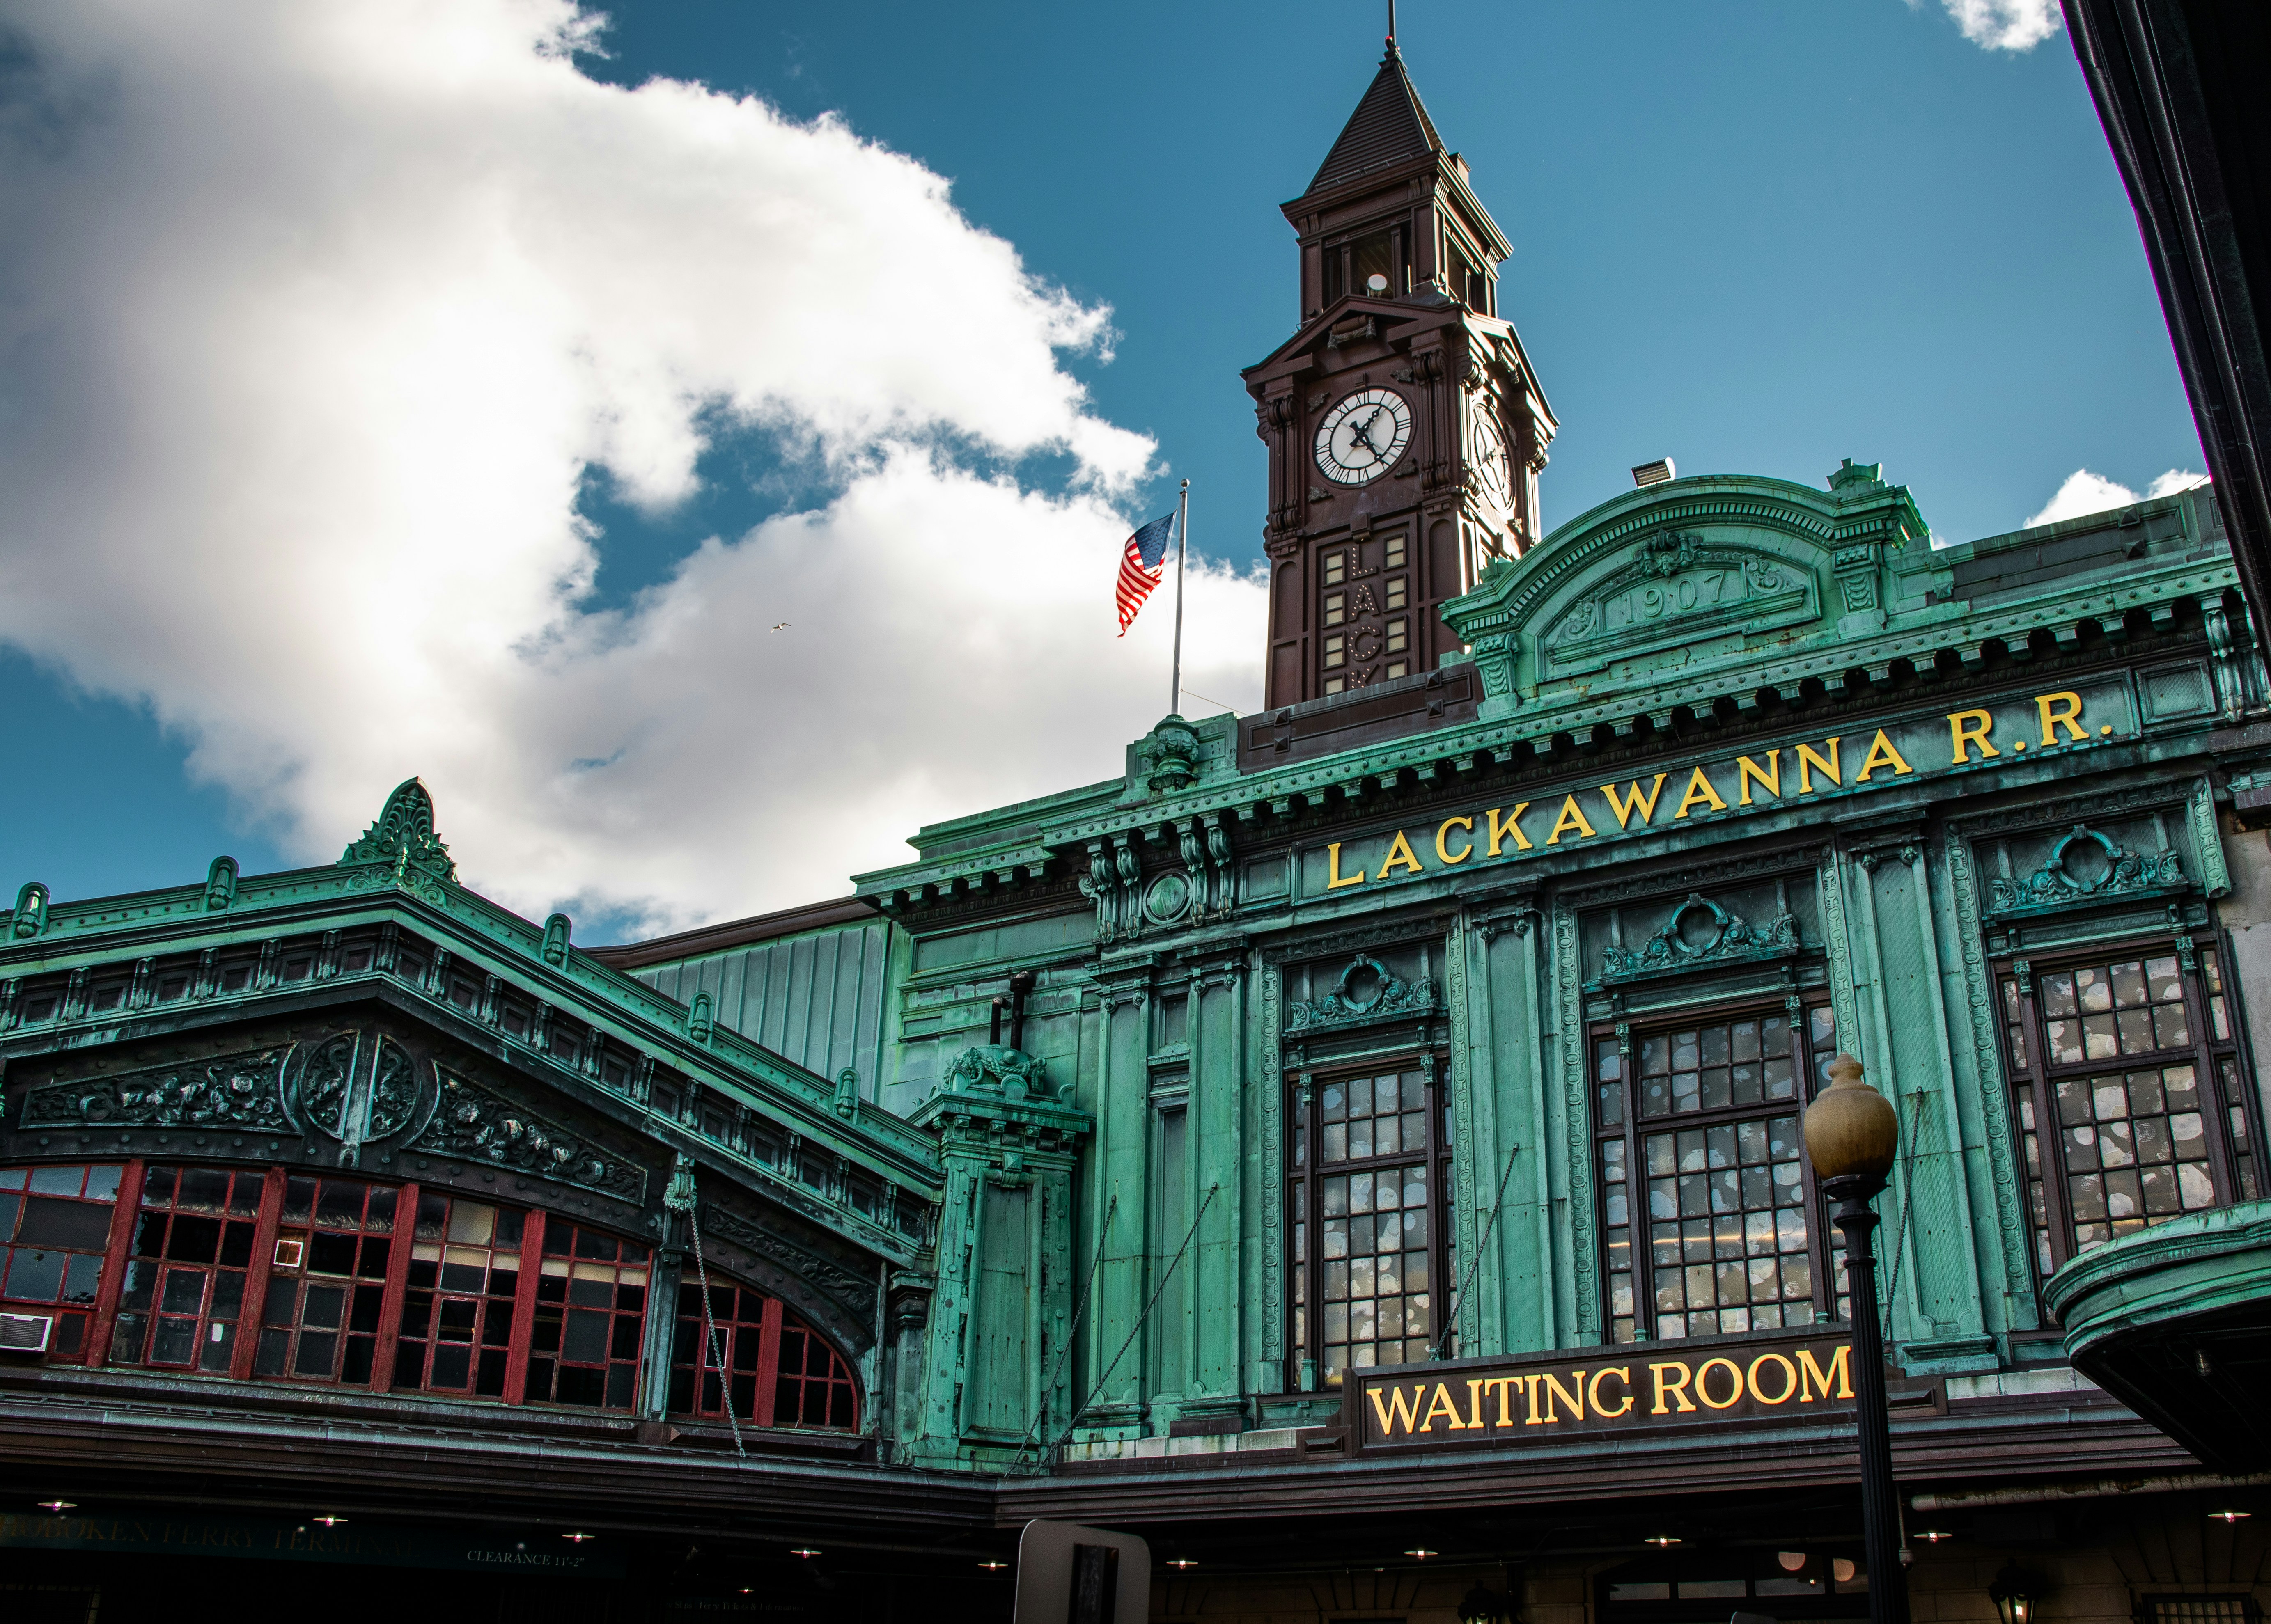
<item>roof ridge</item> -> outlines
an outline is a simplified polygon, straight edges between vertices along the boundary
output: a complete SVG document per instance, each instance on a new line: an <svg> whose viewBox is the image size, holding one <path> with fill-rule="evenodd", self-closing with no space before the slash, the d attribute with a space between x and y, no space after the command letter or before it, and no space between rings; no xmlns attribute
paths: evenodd
<svg viewBox="0 0 2271 1624"><path fill-rule="evenodd" d="M1307 190L1311 193L1391 165L1447 151L1397 51L1391 48Z"/></svg>

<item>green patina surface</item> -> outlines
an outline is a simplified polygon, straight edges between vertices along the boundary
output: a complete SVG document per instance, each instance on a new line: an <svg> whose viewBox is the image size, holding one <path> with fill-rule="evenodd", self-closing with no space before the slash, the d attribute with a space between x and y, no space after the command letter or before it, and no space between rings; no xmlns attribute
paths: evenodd
<svg viewBox="0 0 2271 1624"><path fill-rule="evenodd" d="M2068 1263L2044 1283L2044 1303L2060 1320L2068 1354L2081 1358L2106 1339L2178 1321L2192 1320L2271 1299L2271 1201L2258 1200L2227 1208L2190 1213L2117 1240Z"/></svg>
<svg viewBox="0 0 2271 1624"><path fill-rule="evenodd" d="M865 1365L875 1424L913 1458L1004 1468L1061 1441L1105 1451L1179 1421L1228 1429L1295 1421L1334 1407L1287 1345L1286 1086L1308 1068L1367 1054L1365 1020L1334 1014L1329 989L1358 954L1394 965L1440 1050L1456 1154L1448 1219L1471 1290L1458 1309L1462 1351L1493 1354L1588 1346L1604 1336L1587 1029L1739 997L1825 995L1839 1040L1901 1105L1907 1155L1886 1199L1895 1343L1912 1368L1990 1369L2020 1357L2010 1339L2041 1324L2018 1147L1989 966L1995 956L2203 923L2230 889L2223 807L2271 762L2264 667L2231 597L2237 576L2206 493L1937 550L1909 493L1849 463L1822 489L1743 477L1686 478L1617 498L1486 572L1445 614L1471 651L1484 696L1477 717L1292 766L1240 771L1235 721L1167 719L1129 749L1122 777L920 830L912 863L856 879L877 916L627 975L461 886L411 785L339 865L251 878L218 863L205 886L75 903L29 886L0 924L0 1049L96 1049L160 1017L138 990L101 1009L85 993L124 966L392 923L895 1190L920 1222L887 1222L688 1116L649 1131L867 1250L892 1300L890 1353ZM2154 881L2073 896L2029 887L2075 825L2155 859ZM527 1071L642 1122L637 1090L501 1037ZM1033 973L1017 1049L988 1047L993 1005L1016 971ZM1698 953L1676 929L1693 896L1744 927ZM277 993L202 990L178 1019L220 1022ZM373 966L331 974L442 1006L443 995Z"/></svg>

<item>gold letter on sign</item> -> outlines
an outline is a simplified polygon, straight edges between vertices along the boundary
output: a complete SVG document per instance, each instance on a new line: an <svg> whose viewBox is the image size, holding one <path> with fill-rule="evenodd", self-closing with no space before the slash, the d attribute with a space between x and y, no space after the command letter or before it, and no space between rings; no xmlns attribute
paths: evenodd
<svg viewBox="0 0 2271 1624"><path fill-rule="evenodd" d="M1697 1407L1687 1396L1686 1388L1692 1371L1686 1362L1668 1361L1662 1363L1652 1363L1649 1368L1654 1377L1655 1405L1650 1413L1659 1415L1672 1413L1664 1402L1667 1393L1677 1401L1679 1412L1692 1412ZM1676 1379L1667 1380L1664 1373L1674 1370L1679 1373Z"/></svg>
<svg viewBox="0 0 2271 1624"><path fill-rule="evenodd" d="M1467 1430L1469 1424L1461 1419L1459 1412L1447 1384L1439 1382L1433 1396L1417 1431L1432 1432L1433 1420L1439 1413L1448 1420L1448 1430Z"/></svg>
<svg viewBox="0 0 2271 1624"><path fill-rule="evenodd" d="M1739 757L1739 785L1740 791L1740 805L1753 805L1751 785L1754 780L1764 791L1780 798L1780 778L1779 747L1768 752L1768 769L1762 772L1748 756Z"/></svg>
<svg viewBox="0 0 2271 1624"><path fill-rule="evenodd" d="M1687 788L1674 814L1675 820L1685 818L1692 807L1701 802L1707 802L1713 812L1724 812L1727 807L1701 766L1694 768Z"/></svg>
<svg viewBox="0 0 2271 1624"><path fill-rule="evenodd" d="M1421 864L1414 855L1404 831L1399 829L1374 878L1375 883L1388 878L1391 868L1404 867L1413 873L1421 872Z"/></svg>
<svg viewBox="0 0 2271 1624"><path fill-rule="evenodd" d="M1471 833L1474 820L1471 817L1459 816L1448 819L1439 827L1435 842L1440 859L1446 864L1456 864L1471 856L1473 848L1471 840L1467 841L1455 856L1448 848L1447 836L1455 827Z"/></svg>
<svg viewBox="0 0 2271 1624"><path fill-rule="evenodd" d="M2079 721L2082 702L2078 693L2070 691L2038 696L2036 701L2041 721L2041 744L2044 748L2057 745L2059 728L2066 728L2075 743L2086 740L2089 735Z"/></svg>
<svg viewBox="0 0 2271 1624"><path fill-rule="evenodd" d="M1538 1379L1543 1389L1546 1423L1556 1424L1560 1419L1555 1408L1555 1399L1572 1407L1574 1420L1584 1420L1584 1402L1583 1398L1585 1372L1581 1368L1572 1372L1572 1380L1575 1385L1575 1392L1565 1387L1558 1377L1547 1372Z"/></svg>
<svg viewBox="0 0 2271 1624"><path fill-rule="evenodd" d="M1627 798L1620 798L1618 788L1614 783L1601 785L1601 790L1616 817L1620 829L1627 828L1631 815L1639 814L1644 826L1650 822L1658 797L1668 775L1659 772L1644 796L1637 779L1629 783Z"/></svg>
<svg viewBox="0 0 2271 1624"><path fill-rule="evenodd" d="M1344 877L1340 874L1339 856L1342 842L1330 842L1328 847L1329 859L1329 890L1362 883L1366 877L1361 869L1351 877Z"/></svg>
<svg viewBox="0 0 2271 1624"><path fill-rule="evenodd" d="M1747 1386L1753 1398L1761 1405L1775 1405L1786 1402L1798 1390L1799 1379L1796 1367L1789 1358L1780 1353L1769 1352L1760 1355L1752 1361L1747 1370ZM1782 1373L1782 1387L1779 1395L1770 1398L1765 1394L1758 1379L1760 1368L1770 1362L1780 1367Z"/></svg>
<svg viewBox="0 0 2271 1624"><path fill-rule="evenodd" d="M1599 1387L1605 1378L1613 1376L1629 1389L1629 1367L1602 1368L1595 1371L1588 1385L1588 1394L1597 1419L1614 1419L1627 1413L1633 1408L1634 1399L1629 1390L1625 1393L1619 1406L1613 1410L1604 1407Z"/></svg>
<svg viewBox="0 0 2271 1624"><path fill-rule="evenodd" d="M1826 740L1829 753L1826 759L1808 745L1801 744L1797 746L1801 795L1813 792L1812 773L1816 770L1822 772L1834 785L1842 785L1839 764L1839 738L1831 738Z"/></svg>
<svg viewBox="0 0 2271 1624"><path fill-rule="evenodd" d="M1838 1346L1827 1371L1817 1362L1811 1348L1801 1348L1798 1354L1801 1379L1800 1403L1813 1402L1813 1386L1818 1383L1823 1398L1853 1398L1849 1367L1850 1343Z"/></svg>
<svg viewBox="0 0 2271 1624"><path fill-rule="evenodd" d="M1485 856L1493 858L1499 855L1502 840L1510 834L1518 850L1529 850L1532 846L1518 827L1518 820L1530 803L1523 802L1516 805L1512 813L1501 820L1499 809L1489 809L1486 813L1489 842Z"/></svg>
<svg viewBox="0 0 2271 1624"><path fill-rule="evenodd" d="M1885 731L1880 728L1856 778L1857 783L1866 782L1873 771L1880 767L1891 766L1896 775L1909 774L1912 769L1890 742Z"/></svg>
<svg viewBox="0 0 2271 1624"><path fill-rule="evenodd" d="M1573 795L1565 796L1565 804L1560 815L1556 821L1545 844L1551 846L1557 844L1564 831L1574 829L1587 838L1594 837L1595 831L1579 809Z"/></svg>
<svg viewBox="0 0 2271 1624"><path fill-rule="evenodd" d="M1709 1359L1698 1367L1695 1376L1696 1395L1706 1406L1716 1410L1730 1408L1742 1398L1745 1389L1743 1371L1731 1361L1723 1356ZM1728 1370L1732 1386L1729 1396L1723 1399L1713 1398L1709 1390L1709 1379L1713 1372L1723 1368Z"/></svg>
<svg viewBox="0 0 2271 1624"><path fill-rule="evenodd" d="M1420 1396L1425 1390L1423 1383L1415 1383L1411 1393L1407 1399L1399 1384L1391 1383L1387 1390L1388 1400L1383 1405L1381 1388L1374 1387L1366 1390L1374 1409L1383 1436L1392 1438L1399 1421L1407 1435L1415 1429Z"/></svg>
<svg viewBox="0 0 2271 1624"><path fill-rule="evenodd" d="M1992 726L1992 714L1983 708L1947 714L1952 733L1952 766L1967 763L1969 747L1977 746L1983 760L1996 758L2002 753L1988 738Z"/></svg>

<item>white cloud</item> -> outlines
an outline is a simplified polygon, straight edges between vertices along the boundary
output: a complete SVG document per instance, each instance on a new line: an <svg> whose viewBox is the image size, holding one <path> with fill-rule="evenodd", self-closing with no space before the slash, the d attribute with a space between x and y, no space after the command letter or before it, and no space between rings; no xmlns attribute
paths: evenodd
<svg viewBox="0 0 2271 1624"><path fill-rule="evenodd" d="M2145 495L2084 468L2069 476L2045 506L2025 522L2027 529L2132 505L2139 501L2177 493L2206 481L2207 475L2171 468L2155 478Z"/></svg>
<svg viewBox="0 0 2271 1624"><path fill-rule="evenodd" d="M1111 506L1152 461L1151 441L1095 417L1060 357L1108 344L1107 313L1051 290L953 209L945 181L830 120L802 126L759 102L661 80L627 91L583 78L568 49L592 24L564 0L238 0L187 9L121 0L34 0L13 9L31 63L0 102L0 635L100 692L145 701L192 745L191 765L309 861L333 856L401 776L424 775L468 880L529 912L566 899L666 926L840 894L847 872L901 859L919 823L1117 773L1123 745L1164 710L1166 618L1156 608L1119 644L1109 592L1126 519ZM596 611L586 597L599 556L574 505L585 471L603 465L635 501L660 508L689 493L710 416L779 433L830 475L833 498L699 552L628 610ZM1249 707L1258 701L1262 588L1252 578L1205 567L1194 574L1186 658L1195 685ZM1076 472L1054 493L979 476L968 459L1067 452Z"/></svg>
<svg viewBox="0 0 2271 1624"><path fill-rule="evenodd" d="M2063 21L2058 0L1942 0L1946 9L1966 39L1985 48L2024 52L2062 30Z"/></svg>

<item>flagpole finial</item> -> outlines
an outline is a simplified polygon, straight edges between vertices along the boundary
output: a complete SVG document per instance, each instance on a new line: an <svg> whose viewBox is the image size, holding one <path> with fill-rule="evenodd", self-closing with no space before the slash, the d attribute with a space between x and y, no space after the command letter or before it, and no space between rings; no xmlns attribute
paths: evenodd
<svg viewBox="0 0 2271 1624"><path fill-rule="evenodd" d="M1400 55L1397 45L1395 0L1388 0L1388 29L1385 41L1386 52L1385 60L1396 58Z"/></svg>

